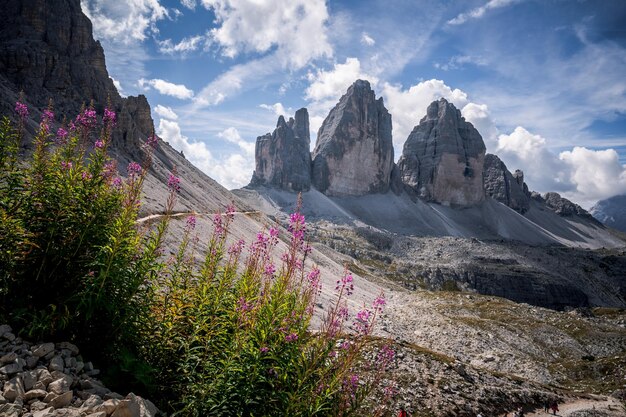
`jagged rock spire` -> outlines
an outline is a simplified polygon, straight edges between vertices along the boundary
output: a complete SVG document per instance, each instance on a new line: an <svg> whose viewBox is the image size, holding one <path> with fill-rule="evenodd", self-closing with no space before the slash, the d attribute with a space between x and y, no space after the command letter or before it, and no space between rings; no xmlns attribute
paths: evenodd
<svg viewBox="0 0 626 417"><path fill-rule="evenodd" d="M384 193L389 190L394 158L391 132L392 128L391 116L385 107L382 98L377 99L368 81L358 80L347 89L347 91L325 119L318 133L316 145L313 154L312 183L318 190L329 195L362 195L370 193Z"/></svg>
<svg viewBox="0 0 626 417"><path fill-rule="evenodd" d="M408 191L421 198L439 203L460 206L470 206L482 202L485 197L483 185L483 167L486 148L481 136L471 123L465 121L460 112L453 104L443 98L430 104L426 115L413 130L405 143L402 155L398 163L402 181Z"/></svg>
<svg viewBox="0 0 626 417"><path fill-rule="evenodd" d="M255 169L250 185L264 185L294 191L308 191L311 183L311 166L309 120L307 108L302 108L296 112L295 117L286 121L282 114L278 119L276 128L273 133L264 135L257 138L255 152Z"/></svg>

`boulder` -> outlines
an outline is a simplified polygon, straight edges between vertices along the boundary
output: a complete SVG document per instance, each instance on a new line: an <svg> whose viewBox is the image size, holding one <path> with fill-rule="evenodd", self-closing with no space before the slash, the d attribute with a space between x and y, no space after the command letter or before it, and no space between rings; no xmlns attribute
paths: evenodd
<svg viewBox="0 0 626 417"><path fill-rule="evenodd" d="M517 169L513 175L506 166L496 155L486 153L483 171L483 178L485 191L486 195L498 201L523 214L530 208L530 195L528 192L528 188L524 182L523 172Z"/></svg>
<svg viewBox="0 0 626 417"><path fill-rule="evenodd" d="M316 145L313 154L312 182L316 189L330 196L355 196L376 193L386 193L390 188L391 175L394 163L394 153L392 141L392 118L385 106L382 98L377 99L368 81L357 80L341 98L339 102L329 113L318 132Z"/></svg>
<svg viewBox="0 0 626 417"><path fill-rule="evenodd" d="M486 148L478 131L461 116L461 112L451 103L443 98L430 104L426 115L413 130L405 142L402 155L398 162L402 180L407 190L413 195L433 202L464 207L478 204L484 200L485 196L483 185L483 168Z"/></svg>
<svg viewBox="0 0 626 417"><path fill-rule="evenodd" d="M255 149L255 169L250 186L263 185L296 192L309 190L311 182L311 163L309 121L307 108L297 110L295 117L286 122L283 116L279 116L275 131L257 138Z"/></svg>

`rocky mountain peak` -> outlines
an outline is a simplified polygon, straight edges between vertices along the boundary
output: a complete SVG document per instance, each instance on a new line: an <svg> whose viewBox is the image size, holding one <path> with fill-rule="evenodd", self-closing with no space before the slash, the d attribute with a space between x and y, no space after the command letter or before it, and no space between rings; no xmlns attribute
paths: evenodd
<svg viewBox="0 0 626 417"><path fill-rule="evenodd" d="M310 137L308 112L305 107L296 112L295 117L286 122L284 116L279 116L275 130L257 138L255 150L255 169L251 182L251 186L262 185L279 188L291 191L307 191L310 187L311 177Z"/></svg>
<svg viewBox="0 0 626 417"><path fill-rule="evenodd" d="M398 164L402 181L409 192L429 201L460 206L471 206L482 202L486 196L483 187L483 168L486 148L479 132L461 116L461 112L451 103L443 98L430 104L427 109L426 115L413 130L404 145L403 152Z"/></svg>
<svg viewBox="0 0 626 417"><path fill-rule="evenodd" d="M524 182L524 176L522 170L516 170L514 174L509 171L504 163L495 155L486 153L485 158L483 174L486 195L502 203L523 214L530 209L530 195L528 188Z"/></svg>
<svg viewBox="0 0 626 417"><path fill-rule="evenodd" d="M391 132L392 128L391 116L385 107L382 98L377 99L368 81L358 80L349 87L347 91L325 119L318 133L316 145L313 153L312 182L318 190L328 195L362 195L372 193L384 193L389 190L394 158Z"/></svg>

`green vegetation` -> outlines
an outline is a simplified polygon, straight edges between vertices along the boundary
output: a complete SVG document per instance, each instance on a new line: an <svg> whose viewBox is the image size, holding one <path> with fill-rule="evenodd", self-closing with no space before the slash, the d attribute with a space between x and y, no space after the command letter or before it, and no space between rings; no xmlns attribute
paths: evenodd
<svg viewBox="0 0 626 417"><path fill-rule="evenodd" d="M74 341L113 376L133 377L134 389L156 399L163 410L186 416L271 416L337 416L362 415L364 400L379 382L394 354L386 344L371 344L371 333L385 302L382 295L354 315L349 312L347 300L354 290L349 271L337 280L335 303L327 308L321 327L313 333L309 328L321 286L319 269L305 267L310 247L306 242L306 222L299 210L291 216L288 232L283 238L288 244L279 264L273 264L281 233L273 228L259 232L255 241L227 244L235 207L215 215L206 255L197 254L196 217L189 216L178 250L169 257L162 253L171 213L182 184L174 172L170 176L166 215L145 234L139 233L136 224L142 186L158 139L148 138L143 165L130 163L123 180L107 154L116 114L105 108L101 126L94 110L86 109L70 123L51 133L55 118L51 109L45 110L30 158L19 153L28 109L19 101L15 109L20 119L15 127L5 117L0 126L0 317L31 338ZM354 330L350 335L344 331L348 322Z"/></svg>

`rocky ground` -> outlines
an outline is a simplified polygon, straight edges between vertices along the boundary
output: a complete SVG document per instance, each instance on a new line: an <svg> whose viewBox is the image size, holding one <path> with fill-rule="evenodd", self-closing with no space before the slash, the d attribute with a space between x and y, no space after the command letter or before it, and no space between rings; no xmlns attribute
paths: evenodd
<svg viewBox="0 0 626 417"><path fill-rule="evenodd" d="M131 393L125 396L109 390L95 377L99 374L99 370L81 356L78 347L68 342L33 344L15 335L8 325L0 325L0 384L3 388L0 394L0 417L7 417L154 417L158 415L158 410L151 402Z"/></svg>

